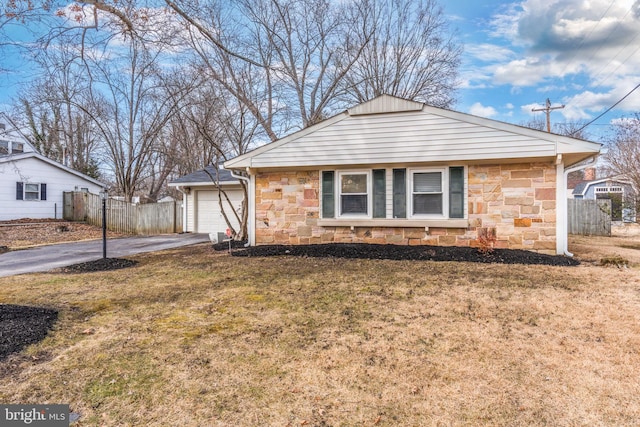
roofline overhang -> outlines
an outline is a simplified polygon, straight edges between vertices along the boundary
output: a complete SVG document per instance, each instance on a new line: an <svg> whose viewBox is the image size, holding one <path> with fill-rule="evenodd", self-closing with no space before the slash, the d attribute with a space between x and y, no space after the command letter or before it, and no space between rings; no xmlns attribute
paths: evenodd
<svg viewBox="0 0 640 427"><path fill-rule="evenodd" d="M411 108L407 108L396 111L391 110L365 114L360 112L362 107L372 103L375 99L357 105L352 108L314 125L286 136L280 139L257 148L249 152L223 163L225 169L262 168L252 159L263 153L279 147L332 124L350 117L350 111L358 115L372 115L389 114L408 111L422 111L432 114L477 125L553 143L555 147L555 154L581 154L583 160L600 152L603 144L547 132L476 116L419 103L408 101ZM380 97L391 97L388 95L381 95ZM299 166L310 166L309 164L303 165ZM422 108L417 107L422 104ZM581 160L577 160L574 164Z"/></svg>
<svg viewBox="0 0 640 427"><path fill-rule="evenodd" d="M211 186L216 187L219 185L214 182L171 182L167 184L170 187L209 187ZM236 185L240 185L240 181L234 180L236 181L223 181L218 184L222 187Z"/></svg>
<svg viewBox="0 0 640 427"><path fill-rule="evenodd" d="M102 188L106 188L107 185L74 169L68 167L64 165L46 157L34 151L35 152L30 152L18 154L14 154L4 157L0 158L0 163L9 163L13 161L18 161L27 159L31 158L35 158L51 165L73 175L90 182Z"/></svg>

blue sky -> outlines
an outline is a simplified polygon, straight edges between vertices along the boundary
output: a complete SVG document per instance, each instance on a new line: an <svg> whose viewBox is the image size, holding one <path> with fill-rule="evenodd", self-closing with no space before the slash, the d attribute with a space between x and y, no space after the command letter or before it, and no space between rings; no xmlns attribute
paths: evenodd
<svg viewBox="0 0 640 427"><path fill-rule="evenodd" d="M456 110L511 123L521 124L532 119L534 114L544 120L544 113L532 113L530 109L543 107L548 97L554 107L564 104L565 108L551 112L551 123L570 121L591 121L626 95L640 83L640 0L528 0L519 2L450 0L442 4L465 49L461 70L461 85ZM608 129L610 121L640 111L640 89L637 89L613 110L586 128L592 139L600 139Z"/></svg>
<svg viewBox="0 0 640 427"><path fill-rule="evenodd" d="M533 0L517 1L477 0L442 0L441 4L452 27L457 30L457 39L464 48L463 60L460 68L460 83L455 110L516 124L522 124L536 117L544 121L544 113L533 113L530 109L542 107L548 97L553 106L564 104L566 108L553 111L551 117L552 123L571 121L590 121L620 100L640 83L640 0ZM28 63L19 60L13 51L6 46L0 46L1 68L8 68L9 72L0 72L0 109L3 109L22 84L26 84L35 75ZM600 140L607 131L612 120L640 111L640 87L609 113L587 128L592 140ZM20 38L15 29L9 29L9 35Z"/></svg>

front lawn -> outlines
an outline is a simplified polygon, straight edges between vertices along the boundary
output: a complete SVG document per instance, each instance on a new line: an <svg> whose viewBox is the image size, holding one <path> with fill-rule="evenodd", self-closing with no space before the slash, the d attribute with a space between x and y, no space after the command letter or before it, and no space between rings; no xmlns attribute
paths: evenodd
<svg viewBox="0 0 640 427"><path fill-rule="evenodd" d="M637 268L601 267L588 262L576 267L558 267L444 262L282 257L234 257L199 246L131 257L139 264L121 270L77 274L49 273L0 278L0 303L41 306L58 310L58 321L46 339L0 362L0 403L67 403L80 418L76 426L145 425L215 426L464 425L635 425L640 417L640 285Z"/></svg>

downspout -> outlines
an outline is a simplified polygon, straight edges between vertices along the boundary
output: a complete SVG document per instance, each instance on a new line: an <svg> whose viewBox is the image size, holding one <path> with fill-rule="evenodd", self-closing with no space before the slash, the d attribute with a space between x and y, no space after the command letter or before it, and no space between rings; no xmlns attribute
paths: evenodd
<svg viewBox="0 0 640 427"><path fill-rule="evenodd" d="M183 220L183 228L182 232L185 233L189 232L188 229L188 224L187 220L188 216L187 208L188 210L187 196L188 194L185 186L177 186L176 189L182 193L183 201L182 199L183 207L183 214L182 212Z"/></svg>
<svg viewBox="0 0 640 427"><path fill-rule="evenodd" d="M568 174L577 171L585 169L596 165L598 155L594 155L588 163L572 167L564 170L563 176L562 189L562 202L564 205L563 209L565 218L564 223L564 227L563 236L564 234L563 251L564 255L571 257L573 257L573 253L568 252L568 209L567 190L567 186Z"/></svg>
<svg viewBox="0 0 640 427"><path fill-rule="evenodd" d="M231 176L237 179L245 181L247 186L247 198L248 196L247 205L248 212L247 215L247 228L249 236L247 242L244 246L248 247L252 245L252 241L255 245L254 239L255 239L254 235L252 215L253 211L252 207L254 202L253 201L253 191L251 185L251 179L238 174L232 169L230 169ZM247 173L249 172L249 168L247 168Z"/></svg>

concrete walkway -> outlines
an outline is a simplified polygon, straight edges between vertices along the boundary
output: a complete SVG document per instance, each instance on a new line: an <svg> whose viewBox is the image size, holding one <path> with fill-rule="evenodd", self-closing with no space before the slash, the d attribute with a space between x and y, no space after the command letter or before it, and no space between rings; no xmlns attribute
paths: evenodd
<svg viewBox="0 0 640 427"><path fill-rule="evenodd" d="M102 258L103 240L91 240L93 241L74 242L43 246L22 250L8 252L0 255L0 278L25 273L39 272ZM139 253L157 251L200 243L210 242L207 234L196 234L186 233L165 235L107 239L107 258L118 258Z"/></svg>

